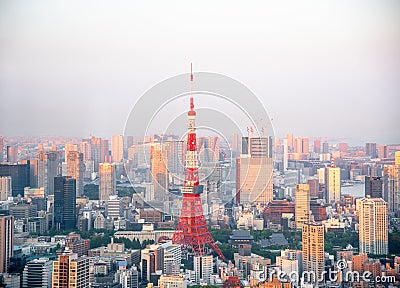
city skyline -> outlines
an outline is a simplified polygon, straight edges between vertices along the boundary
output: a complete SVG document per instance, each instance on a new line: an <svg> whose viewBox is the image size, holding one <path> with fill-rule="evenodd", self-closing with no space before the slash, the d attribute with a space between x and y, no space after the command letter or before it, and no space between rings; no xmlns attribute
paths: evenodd
<svg viewBox="0 0 400 288"><path fill-rule="evenodd" d="M39 1L3 0L0 8L0 287L95 288L223 288L400 287L400 141L398 108L400 87L400 3L395 1L341 2L336 1L252 2L243 5L229 1L191 3L175 0L160 3L128 1Z"/></svg>

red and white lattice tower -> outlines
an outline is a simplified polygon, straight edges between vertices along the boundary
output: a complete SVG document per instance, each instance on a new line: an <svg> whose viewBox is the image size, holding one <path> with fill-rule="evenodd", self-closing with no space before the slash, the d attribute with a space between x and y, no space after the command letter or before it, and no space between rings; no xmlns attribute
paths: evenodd
<svg viewBox="0 0 400 288"><path fill-rule="evenodd" d="M201 196L203 186L199 185L198 164L198 156L197 152L195 120L196 116L194 109L194 101L192 92L193 80L192 66L191 65L190 84L191 82L190 105L190 109L188 113L188 127L187 144L185 166L185 175L184 184L181 190L182 194L182 206L179 220L172 239L173 243L182 245L183 247L192 251L196 257L205 255L205 248L207 243L213 251L223 259L226 259L212 237L209 231L203 214Z"/></svg>

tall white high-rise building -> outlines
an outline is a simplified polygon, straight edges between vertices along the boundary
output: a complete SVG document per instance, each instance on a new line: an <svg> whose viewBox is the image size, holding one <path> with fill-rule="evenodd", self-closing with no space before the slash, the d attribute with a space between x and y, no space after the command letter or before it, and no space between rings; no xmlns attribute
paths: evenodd
<svg viewBox="0 0 400 288"><path fill-rule="evenodd" d="M338 167L329 167L325 168L325 191L326 199L327 203L335 203L339 201L340 201L341 193L341 183L340 168Z"/></svg>
<svg viewBox="0 0 400 288"><path fill-rule="evenodd" d="M195 280L196 284L210 284L210 277L212 273L213 269L213 259L211 255L206 255L208 256L195 256L194 259L194 264Z"/></svg>
<svg viewBox="0 0 400 288"><path fill-rule="evenodd" d="M163 273L169 275L177 275L180 273L181 257L182 252L181 251L181 245L172 244L164 248L164 254Z"/></svg>
<svg viewBox="0 0 400 288"><path fill-rule="evenodd" d="M10 266L10 259L13 255L14 226L14 217L7 215L0 215L0 273L8 273Z"/></svg>
<svg viewBox="0 0 400 288"><path fill-rule="evenodd" d="M0 177L0 201L5 201L10 197L12 196L12 180L11 176L4 176Z"/></svg>
<svg viewBox="0 0 400 288"><path fill-rule="evenodd" d="M122 203L120 198L116 195L112 195L109 197L109 201L108 199L106 207L107 209L107 216L112 219L118 219L122 214Z"/></svg>
<svg viewBox="0 0 400 288"><path fill-rule="evenodd" d="M381 198L364 198L357 201L357 208L359 219L359 249L360 253L380 255L384 255L388 254L388 226L387 203Z"/></svg>
<svg viewBox="0 0 400 288"><path fill-rule="evenodd" d="M117 163L122 161L123 159L123 136L121 135L113 135L111 141L112 148L111 150L113 161Z"/></svg>
<svg viewBox="0 0 400 288"><path fill-rule="evenodd" d="M107 163L100 163L99 168L99 197L100 201L107 201L111 195L116 195L116 174L115 167L113 164Z"/></svg>

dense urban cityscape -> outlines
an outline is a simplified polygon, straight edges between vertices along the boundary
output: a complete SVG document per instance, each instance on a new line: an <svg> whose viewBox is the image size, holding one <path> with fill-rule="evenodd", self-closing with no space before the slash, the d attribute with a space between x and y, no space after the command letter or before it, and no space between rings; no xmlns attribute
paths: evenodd
<svg viewBox="0 0 400 288"><path fill-rule="evenodd" d="M247 136L233 134L228 146L216 135L196 135L194 96L190 93L190 107L188 113L188 131L185 137L159 134L138 139L132 136L114 135L109 139L92 136L84 139L65 137L0 137L0 236L0 270L4 287L114 287L129 288L148 287L185 288L189 286L239 287L392 287L400 285L400 177L400 145L367 143L362 147L352 147L335 139L303 137L287 134L284 139L257 134L252 127L247 127Z"/></svg>
<svg viewBox="0 0 400 288"><path fill-rule="evenodd" d="M0 288L351 288L389 288L400 287L400 43L400 1L317 1L307 0L285 1L154 1L98 0L94 1L2 0L0 4Z"/></svg>

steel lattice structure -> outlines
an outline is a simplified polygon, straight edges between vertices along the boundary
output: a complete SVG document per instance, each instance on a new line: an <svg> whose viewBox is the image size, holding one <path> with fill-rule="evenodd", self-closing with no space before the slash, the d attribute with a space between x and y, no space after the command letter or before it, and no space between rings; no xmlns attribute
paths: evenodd
<svg viewBox="0 0 400 288"><path fill-rule="evenodd" d="M173 243L179 244L186 248L191 250L197 256L201 256L205 254L205 250L207 243L215 253L225 260L224 256L212 237L208 229L203 213L201 199L201 194L204 186L199 185L198 164L195 123L196 113L194 109L194 101L192 93L190 95L190 109L188 113L188 129L186 155L185 166L185 177L184 184L181 190L182 194L182 206L179 220L172 239ZM190 79L191 87L191 93L192 91L193 79L192 66L191 69Z"/></svg>

